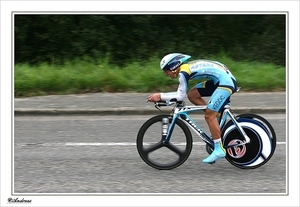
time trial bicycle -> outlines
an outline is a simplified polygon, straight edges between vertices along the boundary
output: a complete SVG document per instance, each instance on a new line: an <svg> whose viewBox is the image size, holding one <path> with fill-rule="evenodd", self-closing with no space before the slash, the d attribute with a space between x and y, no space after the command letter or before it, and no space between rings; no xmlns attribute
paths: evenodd
<svg viewBox="0 0 300 207"><path fill-rule="evenodd" d="M211 135L207 134L204 129L197 124L190 115L191 112L198 112L206 109L206 105L200 106L185 106L184 101L172 100L168 102L155 102L154 105L158 109L163 106L173 106L170 114L165 114L157 115L151 118L144 123L139 130L136 141L137 150L143 161L152 167L161 170L168 170L173 169L183 164L188 158L192 150L193 142L192 134L189 128L193 130L201 139L206 145L206 150L209 154L213 152L214 144ZM223 145L226 150L226 157L227 161L238 168L247 169L252 169L257 168L267 163L273 155L276 147L276 135L273 127L266 119L259 115L249 113L245 114L235 115L233 111L230 107L230 100L218 119L220 125L222 141Z"/></svg>

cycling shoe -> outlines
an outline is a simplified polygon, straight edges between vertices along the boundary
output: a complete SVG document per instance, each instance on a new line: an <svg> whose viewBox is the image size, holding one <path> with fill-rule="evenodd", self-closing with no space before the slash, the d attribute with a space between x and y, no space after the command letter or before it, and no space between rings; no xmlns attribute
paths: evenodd
<svg viewBox="0 0 300 207"><path fill-rule="evenodd" d="M221 150L214 150L207 158L203 159L203 163L206 163L211 164L218 160L219 159L223 158L227 155L226 154L223 150L219 149Z"/></svg>

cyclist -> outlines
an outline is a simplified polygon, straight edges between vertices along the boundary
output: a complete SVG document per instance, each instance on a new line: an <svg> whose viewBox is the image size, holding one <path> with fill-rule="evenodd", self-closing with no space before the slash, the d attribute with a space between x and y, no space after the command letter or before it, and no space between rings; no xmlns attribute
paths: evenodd
<svg viewBox="0 0 300 207"><path fill-rule="evenodd" d="M216 61L201 59L185 63L192 56L180 53L172 53L163 57L160 63L160 67L166 75L173 79L178 77L179 81L179 85L176 92L160 93L155 93L148 96L148 101L152 102L163 101L169 101L174 98L181 102L185 98L186 94L189 100L195 105L207 105L205 112L205 118L214 141L214 150L208 157L203 160L204 163L212 163L221 158L225 158L226 152L222 145L221 138L221 132L217 117L224 107L229 101L230 97L237 89L237 83L235 78L224 64ZM188 91L188 81L193 79L203 80ZM211 96L208 103L201 97Z"/></svg>

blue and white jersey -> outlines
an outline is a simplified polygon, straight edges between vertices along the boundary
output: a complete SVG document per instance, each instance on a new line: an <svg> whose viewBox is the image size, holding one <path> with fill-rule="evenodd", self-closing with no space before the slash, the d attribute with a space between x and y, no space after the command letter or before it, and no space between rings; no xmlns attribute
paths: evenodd
<svg viewBox="0 0 300 207"><path fill-rule="evenodd" d="M236 89L236 79L225 65L221 63L216 61L206 60L194 60L196 61L189 62L180 66L180 71L178 75L179 83L178 88L176 92L161 93L161 100L168 101L174 98L181 102L185 97L188 89L188 84L189 80L199 80L199 82L208 80L212 80L215 85L218 84L218 88L222 88L229 91L231 95Z"/></svg>

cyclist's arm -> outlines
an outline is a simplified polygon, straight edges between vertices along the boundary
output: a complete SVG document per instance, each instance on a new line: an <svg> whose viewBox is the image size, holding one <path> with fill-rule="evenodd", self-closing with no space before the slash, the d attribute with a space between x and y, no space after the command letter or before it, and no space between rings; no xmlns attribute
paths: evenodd
<svg viewBox="0 0 300 207"><path fill-rule="evenodd" d="M178 88L176 92L160 93L162 102L163 101L168 101L175 98L177 101L181 101L185 98L187 89L187 82L185 76L180 73L179 74L179 84Z"/></svg>

